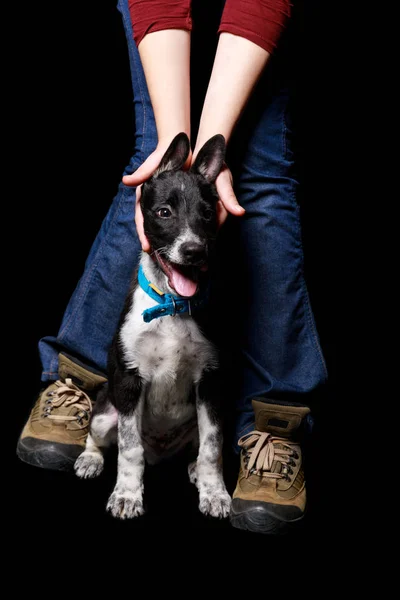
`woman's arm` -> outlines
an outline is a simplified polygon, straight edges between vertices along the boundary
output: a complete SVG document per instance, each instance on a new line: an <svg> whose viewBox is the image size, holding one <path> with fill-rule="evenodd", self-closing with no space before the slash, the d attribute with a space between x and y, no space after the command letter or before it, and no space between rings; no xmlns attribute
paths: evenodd
<svg viewBox="0 0 400 600"><path fill-rule="evenodd" d="M277 44L290 12L290 0L227 0L224 9L219 29L220 36L212 73L203 107L193 160L205 141L217 133L222 133L228 142L239 118L270 56ZM238 202L233 190L231 172L226 168L221 171L216 181L217 190L222 203L219 217L221 224L229 213L240 216L245 212Z"/></svg>
<svg viewBox="0 0 400 600"><path fill-rule="evenodd" d="M202 111L198 134L193 159L202 146L208 139L217 133L221 133L228 143L234 128L270 55L267 51L247 39L228 33L221 33L214 62L213 68L208 87Z"/></svg>
<svg viewBox="0 0 400 600"><path fill-rule="evenodd" d="M204 102L196 144L193 155L193 161L198 152L205 142L217 133L221 133L228 143L234 128L270 55L266 50L246 39L229 33L221 33L206 97ZM219 218L220 224L226 219L228 212L234 215L241 216L245 211L239 204L233 190L231 172L226 168L221 171L216 181L216 186L222 205L219 212Z"/></svg>
<svg viewBox="0 0 400 600"><path fill-rule="evenodd" d="M132 175L128 175L123 178L124 184L135 186L140 184L152 175L173 138L180 132L186 132L190 139L190 32L180 29L169 29L150 33L145 36L138 46L156 122L158 138L158 144L156 150ZM186 165L190 166L190 157Z"/></svg>
<svg viewBox="0 0 400 600"><path fill-rule="evenodd" d="M221 22L219 43L204 105L193 158L207 139L218 133L222 133L228 142L241 113L244 108L278 38L289 11L289 0L227 0ZM159 142L156 150L134 174L122 178L126 185L137 186L150 177L157 167L172 138L182 130L190 136L190 0L172 3L168 0L130 0L131 14L134 31L140 30L136 37L155 117ZM224 168L215 182L220 199L219 221L222 225L228 212L241 216L245 211L238 203L232 187L232 179L229 169ZM136 224L144 251L148 250L149 246L143 232L142 217L138 201L140 189L137 194ZM159 23L153 10L158 11ZM189 156L187 167L192 161Z"/></svg>

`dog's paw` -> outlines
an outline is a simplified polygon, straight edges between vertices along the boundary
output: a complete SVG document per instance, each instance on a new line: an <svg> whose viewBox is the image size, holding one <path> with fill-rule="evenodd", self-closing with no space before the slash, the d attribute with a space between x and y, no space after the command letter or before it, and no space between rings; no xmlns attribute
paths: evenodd
<svg viewBox="0 0 400 600"><path fill-rule="evenodd" d="M225 518L229 515L231 504L231 498L225 489L219 489L217 490L209 490L206 492L200 492L199 510L205 515L209 515L218 518Z"/></svg>
<svg viewBox="0 0 400 600"><path fill-rule="evenodd" d="M104 464L104 460L103 456L99 453L89 452L84 451L77 459L75 462L74 467L76 475L81 478L92 478L96 477L100 475L103 469Z"/></svg>
<svg viewBox="0 0 400 600"><path fill-rule="evenodd" d="M125 519L134 518L143 515L144 513L142 494L133 493L126 490L119 491L115 490L110 497L107 506L107 510L116 518Z"/></svg>
<svg viewBox="0 0 400 600"><path fill-rule="evenodd" d="M188 465L188 472L190 483L194 484L195 486L197 483L197 461L194 461Z"/></svg>

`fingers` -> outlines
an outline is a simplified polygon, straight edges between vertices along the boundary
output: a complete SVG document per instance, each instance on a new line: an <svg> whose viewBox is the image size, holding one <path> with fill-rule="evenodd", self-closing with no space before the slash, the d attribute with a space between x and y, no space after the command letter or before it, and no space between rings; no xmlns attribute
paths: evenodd
<svg viewBox="0 0 400 600"><path fill-rule="evenodd" d="M228 213L237 216L243 216L246 210L240 206L233 189L233 181L231 173L227 166L225 165L217 178L215 183L216 187L222 207L217 206L218 216L218 222L221 226L227 217Z"/></svg>
<svg viewBox="0 0 400 600"><path fill-rule="evenodd" d="M160 163L164 153L164 149L158 147L137 170L133 174L124 176L122 179L123 183L128 186L136 187L135 223L137 232L142 248L143 252L149 252L151 247L144 230L144 221L140 203L141 193L141 184L152 176Z"/></svg>
<svg viewBox="0 0 400 600"><path fill-rule="evenodd" d="M142 250L146 253L150 251L150 244L145 234L144 229L144 221L142 212L140 204L141 190L141 186L138 186L136 190L136 198L135 217L135 221L137 233L142 247Z"/></svg>
<svg viewBox="0 0 400 600"><path fill-rule="evenodd" d="M157 147L155 151L151 154L135 172L130 175L123 176L122 180L125 185L134 187L140 185L152 176L158 167L167 149L164 144ZM191 166L191 151L183 167L185 171Z"/></svg>
<svg viewBox="0 0 400 600"><path fill-rule="evenodd" d="M147 159L135 172L130 175L124 176L122 180L125 185L130 186L137 186L141 184L152 176L155 171L160 163L164 153L164 151L160 149L156 149Z"/></svg>
<svg viewBox="0 0 400 600"><path fill-rule="evenodd" d="M132 186L137 186L136 193L136 199L135 220L138 236L144 252L150 252L150 244L144 232L144 220L140 204L141 190L141 184L149 178L157 168L164 153L164 149L159 149L155 150L141 166L131 175L124 176L122 181L125 185ZM225 221L229 213L236 216L241 216L245 213L245 209L240 206L233 189L233 181L231 173L225 164L217 178L215 183L219 199L217 203L217 217L218 227L221 227ZM190 163L190 156L185 166L186 168Z"/></svg>
<svg viewBox="0 0 400 600"><path fill-rule="evenodd" d="M144 252L150 252L150 244L144 232L144 220L140 204L141 192L141 185L152 176L158 167L164 155L169 143L162 142L156 149L136 171L130 175L127 175L122 178L122 182L128 186L136 187L136 197L135 220L138 236ZM186 162L184 168L189 168L191 161L191 151Z"/></svg>

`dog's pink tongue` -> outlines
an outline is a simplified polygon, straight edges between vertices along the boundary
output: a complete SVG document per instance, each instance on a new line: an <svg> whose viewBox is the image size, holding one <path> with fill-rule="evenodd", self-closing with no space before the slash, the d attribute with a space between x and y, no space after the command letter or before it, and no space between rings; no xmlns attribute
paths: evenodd
<svg viewBox="0 0 400 600"><path fill-rule="evenodd" d="M197 283L186 277L180 272L174 268L172 268L170 274L170 282L172 286L175 290L180 296L189 297L193 296L197 290Z"/></svg>

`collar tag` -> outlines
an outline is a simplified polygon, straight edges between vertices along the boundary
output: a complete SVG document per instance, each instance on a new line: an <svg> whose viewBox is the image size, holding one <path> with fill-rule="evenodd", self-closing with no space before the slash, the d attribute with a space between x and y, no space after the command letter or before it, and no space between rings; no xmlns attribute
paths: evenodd
<svg viewBox="0 0 400 600"><path fill-rule="evenodd" d="M140 286L151 298L157 302L157 306L144 310L142 314L144 322L149 322L153 319L165 316L173 316L186 313L191 317L193 310L199 309L204 304L205 298L204 294L200 297L196 299L190 299L163 292L156 286L148 281L140 264L138 274L138 282Z"/></svg>
<svg viewBox="0 0 400 600"><path fill-rule="evenodd" d="M151 283L147 284L157 293L161 296L164 296L164 292L163 292L160 290L159 289L155 284Z"/></svg>

